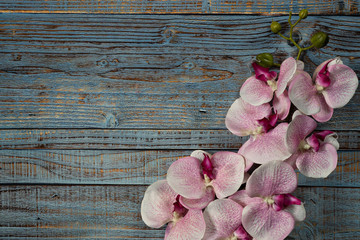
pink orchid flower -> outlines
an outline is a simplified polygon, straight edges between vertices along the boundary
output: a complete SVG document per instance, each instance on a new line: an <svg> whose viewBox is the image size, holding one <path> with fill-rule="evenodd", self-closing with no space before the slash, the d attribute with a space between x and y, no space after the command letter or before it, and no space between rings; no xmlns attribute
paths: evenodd
<svg viewBox="0 0 360 240"><path fill-rule="evenodd" d="M339 144L334 137L334 133L330 131L324 131L311 134L317 128L317 123L312 118L305 115L297 115L289 125L287 132L286 139L288 150L293 154L289 159L285 160L294 167L296 166L302 174L308 177L319 178L325 178L333 171L334 171L337 165L337 151Z"/></svg>
<svg viewBox="0 0 360 240"><path fill-rule="evenodd" d="M248 78L242 86L240 90L240 95L243 100L255 106L270 102L273 98L273 105L281 120L285 119L290 109L291 104L286 89L287 85L292 79L298 70L303 70L303 63L294 59L295 58L290 57L283 62L280 67L280 71L278 80L276 82L277 73L261 66L259 66L255 61L252 65L255 71L255 76Z"/></svg>
<svg viewBox="0 0 360 240"><path fill-rule="evenodd" d="M245 230L253 237L258 240L280 240L288 236L294 227L295 221L304 221L306 213L304 207L299 199L290 194L297 188L297 177L292 167L287 163L280 161L273 161L260 166L253 172L247 182L245 190L240 191L229 197L231 199L244 207L242 215L242 223Z"/></svg>
<svg viewBox="0 0 360 240"><path fill-rule="evenodd" d="M185 208L179 201L179 196L168 184L166 180L161 180L152 184L147 188L141 206L141 216L146 225L153 228L159 228L168 223L165 234L165 240L186 240L190 239L201 240L205 232L205 221L201 210L191 209Z"/></svg>
<svg viewBox="0 0 360 240"><path fill-rule="evenodd" d="M277 114L273 114L269 103L265 103L258 106L254 106L246 102L242 98L238 98L232 105L228 111L225 121L227 128L234 134L240 136L246 136L250 135L250 139L240 148L239 153L244 156L246 160L256 163L261 164L274 160L285 160L291 155L287 150L285 142L285 139L288 123L281 123L277 125L276 124L278 118ZM249 169L247 165L245 169Z"/></svg>
<svg viewBox="0 0 360 240"><path fill-rule="evenodd" d="M170 166L167 173L167 180L169 184L174 191L181 195L180 200L181 203L189 208L198 209L204 208L216 197L222 199L236 192L242 184L244 176L244 158L239 154L231 152L218 152L212 155L211 157L206 153L201 156L200 157L197 150L192 156L179 159Z"/></svg>
<svg viewBox="0 0 360 240"><path fill-rule="evenodd" d="M342 63L342 61L338 59L332 59L324 62L314 72L313 78L307 73L303 71L296 75L289 86L289 96L291 101L299 110L307 115L312 115L314 119L320 122L325 122L331 119L333 113L333 109L342 107L348 103L354 94L358 86L358 79L355 72L350 68Z"/></svg>
<svg viewBox="0 0 360 240"><path fill-rule="evenodd" d="M243 227L241 222L242 216L243 207L237 203L229 199L219 199L210 203L207 207L204 212L204 217L206 225L206 228L203 240L217 240L221 239L234 240L252 240L253 238L247 233Z"/></svg>

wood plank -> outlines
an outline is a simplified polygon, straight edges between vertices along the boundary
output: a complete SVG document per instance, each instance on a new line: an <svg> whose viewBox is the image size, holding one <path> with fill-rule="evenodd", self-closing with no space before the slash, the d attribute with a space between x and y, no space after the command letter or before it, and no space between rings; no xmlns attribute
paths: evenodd
<svg viewBox="0 0 360 240"><path fill-rule="evenodd" d="M250 74L248 66L253 56L264 51L274 52L281 59L295 54L295 49L270 32L268 26L272 19L285 23L287 17L235 16L224 16L118 15L98 15L60 14L55 15L49 14L1 14L0 52L0 124L1 128L129 128L174 129L225 129L224 117L231 104L238 96L239 87ZM329 46L320 51L310 51L305 57L308 69L312 70L317 65L330 57L341 56L346 63L360 75L360 45L356 40L360 35L360 29L357 17L309 17L301 27L303 41L314 31L311 26L329 33L331 39ZM338 130L359 130L360 108L360 95L359 90L351 102L344 108L336 110L333 120L323 127Z"/></svg>
<svg viewBox="0 0 360 240"><path fill-rule="evenodd" d="M102 149L130 150L139 149L143 150L146 149L157 150L166 149L186 150L207 149L226 149L237 150L249 137L237 137L227 130L148 130L128 129L130 130L105 129L10 129L0 130L0 149L91 149L95 150ZM337 131L340 149L345 150L355 150L360 149L360 131ZM318 128L323 130L323 126Z"/></svg>
<svg viewBox="0 0 360 240"><path fill-rule="evenodd" d="M1 185L0 190L1 195L0 202L0 237L8 239L49 238L84 238L93 239L97 238L134 239L163 239L164 227L158 230L149 228L141 221L140 210L140 205L146 186L63 186L59 185L53 186L46 185L28 186L15 186ZM301 187L296 190L295 195L304 201L307 212L307 218L304 223L298 224L288 239L309 240L307 239L322 240L339 239L350 240L357 239L360 233L360 227L358 219L360 212L360 188L313 188Z"/></svg>
<svg viewBox="0 0 360 240"><path fill-rule="evenodd" d="M191 154L192 150L140 150L136 151L124 150L18 150L0 150L0 183L6 184L13 183L32 184L36 183L87 184L150 184L159 179L164 179L170 165L179 158L187 156ZM337 170L325 179L315 179L307 178L299 174L299 185L304 186L360 187L360 181L359 168L360 160L359 151L338 151L339 158ZM211 153L217 152L212 149Z"/></svg>
<svg viewBox="0 0 360 240"><path fill-rule="evenodd" d="M201 13L228 14L261 14L265 15L276 14L286 14L290 10L297 12L302 9L307 8L311 14L349 15L350 14L357 15L359 10L359 0L340 1L342 0L319 1L313 0L284 2L279 0L263 0L259 1L237 0L159 0L148 1L142 0L137 1L121 0L102 0L98 1L86 0L26 0L19 1L2 0L0 4L1 12L22 13L26 12L33 13L104 13L108 14L127 13L138 14L145 13L168 14Z"/></svg>

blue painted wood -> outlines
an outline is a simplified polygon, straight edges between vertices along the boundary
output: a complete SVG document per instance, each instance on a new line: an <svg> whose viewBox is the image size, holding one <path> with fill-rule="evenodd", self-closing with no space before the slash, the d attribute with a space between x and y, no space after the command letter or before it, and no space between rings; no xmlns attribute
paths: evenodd
<svg viewBox="0 0 360 240"><path fill-rule="evenodd" d="M0 14L3 31L0 34L1 59L0 76L0 127L5 128L81 128L202 129L225 129L224 118L229 107L239 95L238 91L241 85L250 74L249 64L253 56L264 51L273 52L280 61L289 55L296 55L296 50L269 30L269 18L261 16L225 16L131 15L71 15L33 14ZM310 17L300 26L302 42L305 46L313 31L310 27L328 32L331 40L328 47L318 51L310 51L304 56L309 70L329 58L341 56L346 64L360 74L360 45L356 40L360 35L360 27L357 17L346 17ZM360 122L360 95L358 91L352 100L346 107L336 110L332 121L322 127L337 130L359 130ZM287 21L287 17L273 17L283 24Z"/></svg>
<svg viewBox="0 0 360 240"><path fill-rule="evenodd" d="M0 150L0 183L44 184L48 183L75 184L124 184L139 185L150 184L160 179L165 179L168 168L175 161L180 158L191 155L192 150L80 150ZM299 186L319 186L342 187L360 187L359 163L360 155L360 151L338 151L339 158L337 168L330 176L325 179L314 179L305 177L299 173ZM215 153L217 150L211 150L210 153Z"/></svg>
<svg viewBox="0 0 360 240"><path fill-rule="evenodd" d="M141 221L140 208L142 194L147 186L95 186L87 185L65 186L61 185L53 186L46 185L30 186L18 186L0 185L1 196L0 201L0 238L15 239L83 238L90 239L106 238L125 239L163 239L164 233L164 227L160 229L150 229ZM360 232L359 222L360 208L360 193L359 188L342 188L300 187L293 194L304 201L307 212L307 218L304 223L298 224L288 239L309 240L321 240L342 239L351 240L358 239Z"/></svg>
<svg viewBox="0 0 360 240"><path fill-rule="evenodd" d="M104 13L108 14L123 13L161 13L159 14L189 13L238 14L261 14L265 15L276 14L287 14L289 10L297 12L302 9L307 8L311 14L331 14L335 15L352 14L358 14L360 2L356 0L340 1L342 0L307 0L303 1L297 0L293 1L267 0L250 1L248 0L155 0L151 1L141 0L134 1L118 0L106 1L108 0L100 0L96 1L88 0L26 0L19 1L2 0L0 4L1 12L13 12L17 13L21 12L42 13Z"/></svg>

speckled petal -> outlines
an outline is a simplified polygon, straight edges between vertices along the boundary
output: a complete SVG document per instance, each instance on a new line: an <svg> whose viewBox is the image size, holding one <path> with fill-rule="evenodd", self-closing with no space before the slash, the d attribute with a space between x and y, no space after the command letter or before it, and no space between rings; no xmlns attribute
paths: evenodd
<svg viewBox="0 0 360 240"><path fill-rule="evenodd" d="M213 179L212 184L217 198L224 198L236 192L240 187L243 181L244 176L245 160L241 155L236 153L223 151L224 152L217 152L212 156L211 161L213 163L214 169L215 179Z"/></svg>
<svg viewBox="0 0 360 240"><path fill-rule="evenodd" d="M276 95L279 96L284 92L286 88L288 83L291 81L295 74L297 69L297 63L295 59L291 57L283 61L280 67L280 71L279 76L277 83L277 88Z"/></svg>
<svg viewBox="0 0 360 240"><path fill-rule="evenodd" d="M196 158L192 157L184 157L172 163L168 170L167 175L167 179L168 183L174 191L183 196L187 198L194 199L199 199L205 195L206 188L205 183L203 178L200 164L201 164L200 160Z"/></svg>
<svg viewBox="0 0 360 240"><path fill-rule="evenodd" d="M288 164L284 162L280 161L273 161L262 165L253 172L247 182L246 186L246 190L247 194L251 197L270 196L289 193L293 192L297 186L297 177L295 172L293 168Z"/></svg>
<svg viewBox="0 0 360 240"><path fill-rule="evenodd" d="M237 228L241 225L242 209L243 209L240 205L233 201L229 199L219 199L214 201L208 205L204 212L204 217L206 224L206 229L204 239L209 240L213 240L224 239L233 235Z"/></svg>
<svg viewBox="0 0 360 240"><path fill-rule="evenodd" d="M176 194L168 184L166 180L159 180L148 187L144 195L141 205L141 217L145 224L153 228L158 228L162 226L173 219L173 204L176 200L177 192Z"/></svg>
<svg viewBox="0 0 360 240"><path fill-rule="evenodd" d="M242 218L243 225L246 231L257 240L279 240L284 239L290 234L294 227L295 221L291 214L285 211L276 211L271 207L270 207L264 202L262 203L254 203L246 206L243 211L243 220Z"/></svg>
<svg viewBox="0 0 360 240"><path fill-rule="evenodd" d="M268 117L271 113L271 109L270 104L266 103L262 105L258 106L254 106L246 102L239 98L232 105L228 111L226 116L225 123L228 129L234 134L240 136L246 136L250 135L252 131L256 130L258 127L257 120L263 119L264 117Z"/></svg>
<svg viewBox="0 0 360 240"><path fill-rule="evenodd" d="M248 78L242 86L240 90L240 95L243 100L255 106L258 106L262 104L270 102L273 96L273 91L271 87L265 82L259 80L254 77L256 76L251 76L253 77Z"/></svg>

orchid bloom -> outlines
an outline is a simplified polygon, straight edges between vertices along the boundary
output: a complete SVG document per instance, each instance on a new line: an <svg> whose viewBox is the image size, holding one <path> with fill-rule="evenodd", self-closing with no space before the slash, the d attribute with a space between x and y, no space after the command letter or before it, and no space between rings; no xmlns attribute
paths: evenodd
<svg viewBox="0 0 360 240"><path fill-rule="evenodd" d="M231 199L244 207L242 215L242 223L245 230L254 238L258 240L280 240L288 236L294 227L295 221L303 221L306 215L304 207L300 200L290 194L297 188L297 177L292 167L287 163L280 161L273 161L260 166L252 173L247 182L245 190L239 191L228 198ZM206 222L207 217L204 216Z"/></svg>
<svg viewBox="0 0 360 240"><path fill-rule="evenodd" d="M229 240L251 240L252 238L244 229L241 222L242 216L243 207L237 203L232 200L228 199L219 199L210 203L207 207L204 212L204 217L206 225L206 228L203 240L216 240L220 239Z"/></svg>
<svg viewBox="0 0 360 240"><path fill-rule="evenodd" d="M186 240L190 239L199 240L203 237L205 230L205 221L201 210L191 209L186 209L179 201L179 196L168 184L166 180L161 180L152 184L147 188L141 206L141 216L146 225L153 228L159 228L168 223L165 234L165 240Z"/></svg>
<svg viewBox="0 0 360 240"><path fill-rule="evenodd" d="M239 154L231 152L218 152L211 156L203 151L202 157L199 151L195 151L192 156L179 159L170 166L167 173L167 180L169 184L174 191L181 195L180 200L181 203L188 208L199 209L205 208L215 197L220 198L224 198L236 192L242 184L244 176L244 158Z"/></svg>
<svg viewBox="0 0 360 240"><path fill-rule="evenodd" d="M273 104L275 109L279 115L279 117L281 120L285 119L289 112L291 104L286 89L287 85L292 79L297 71L303 69L303 64L301 61L297 61L291 57L282 62L280 67L280 71L278 80L276 82L277 73L261 66L259 66L255 61L252 65L255 71L255 76L248 78L242 86L240 90L240 96L247 102L255 106L270 102L274 96Z"/></svg>
<svg viewBox="0 0 360 240"><path fill-rule="evenodd" d="M312 115L314 119L320 122L325 122L331 119L333 113L333 109L342 107L347 104L355 93L358 86L358 79L355 72L350 68L342 63L342 61L338 59L332 59L324 62L314 72L313 78L307 73L303 71L296 75L289 86L289 96L291 101L299 110L307 115Z"/></svg>
<svg viewBox="0 0 360 240"><path fill-rule="evenodd" d="M238 98L232 105L228 111L225 121L227 128L234 134L240 136L251 136L249 140L240 148L239 153L243 155L246 160L256 163L261 164L274 160L285 160L291 155L287 150L285 142L285 139L288 123L281 123L276 126L276 124L278 117L276 114L271 114L271 108L269 102L258 106L254 106L246 102L242 98ZM247 165L245 169L249 169Z"/></svg>
<svg viewBox="0 0 360 240"><path fill-rule="evenodd" d="M334 137L334 133L330 131L323 131L311 134L317 126L317 124L312 118L305 115L297 115L289 125L286 137L286 141L288 149L293 155L286 161L290 164L297 167L302 174L308 177L319 178L325 178L337 167L337 151L339 144Z"/></svg>

